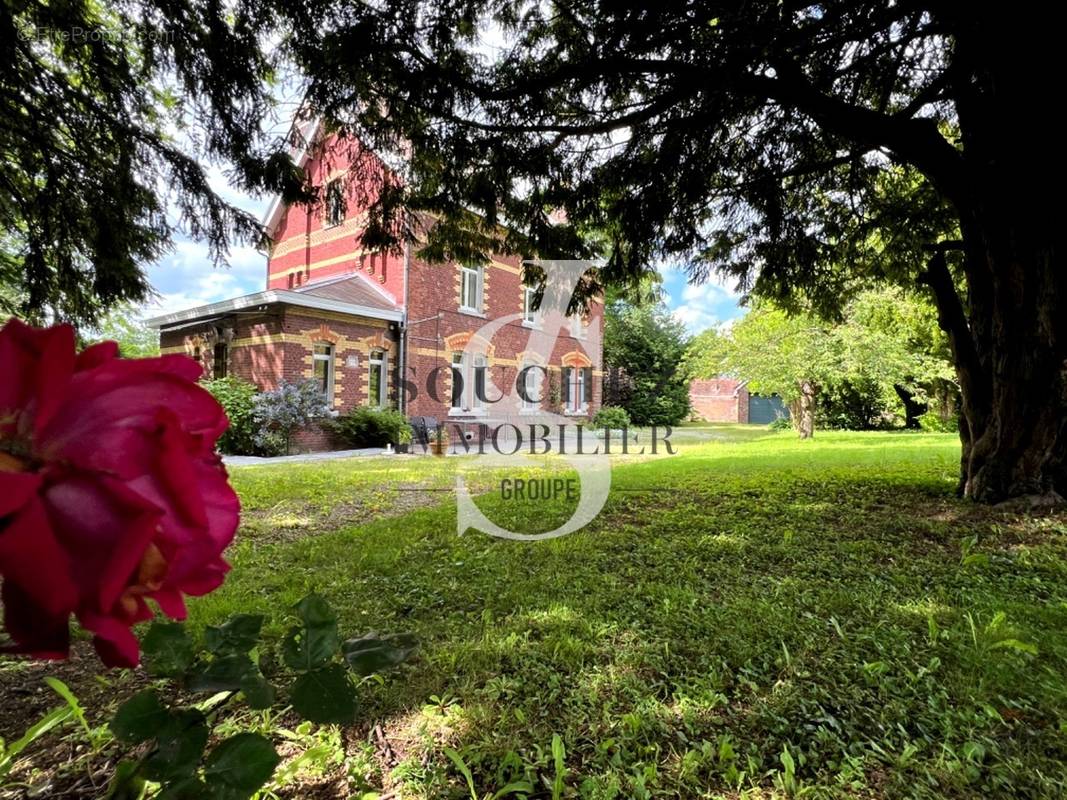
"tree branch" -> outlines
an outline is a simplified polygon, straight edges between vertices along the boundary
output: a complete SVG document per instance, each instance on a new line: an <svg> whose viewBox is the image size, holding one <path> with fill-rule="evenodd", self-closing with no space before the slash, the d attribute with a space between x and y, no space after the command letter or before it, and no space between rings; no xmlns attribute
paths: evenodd
<svg viewBox="0 0 1067 800"><path fill-rule="evenodd" d="M775 64L777 76L773 78L761 76L750 78L753 90L760 90L773 101L795 108L811 117L828 131L865 145L885 147L916 167L959 209L965 208L969 201L961 154L943 138L933 120L896 117L852 104L822 93L810 84L796 65L789 63Z"/></svg>
<svg viewBox="0 0 1067 800"><path fill-rule="evenodd" d="M958 242L944 242L929 248L935 250L925 270L916 278L919 283L929 286L935 297L939 325L949 337L950 346L954 354L964 402L968 404L967 414L968 420L977 422L987 414L990 400L988 384L968 321L946 261L945 250L958 249Z"/></svg>

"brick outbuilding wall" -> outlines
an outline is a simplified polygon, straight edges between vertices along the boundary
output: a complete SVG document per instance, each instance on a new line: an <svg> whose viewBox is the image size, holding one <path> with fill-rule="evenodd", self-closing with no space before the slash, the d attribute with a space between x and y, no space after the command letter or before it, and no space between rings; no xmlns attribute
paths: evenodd
<svg viewBox="0 0 1067 800"><path fill-rule="evenodd" d="M227 374L256 384L261 391L272 391L283 380L294 384L313 376L312 354L315 343L328 343L334 347L334 410L339 413L368 402L369 376L369 354L377 348L387 354L387 393L391 404L396 405L398 336L395 324L380 320L280 305L270 307L261 313L235 315L178 330L161 332L161 352L180 353L199 358L206 380L214 379L214 345L220 342L227 343ZM294 436L294 451L331 449L342 445L330 434L317 425Z"/></svg>
<svg viewBox="0 0 1067 800"><path fill-rule="evenodd" d="M721 377L710 379L694 379L690 385L690 398L693 415L707 422L748 423L749 392L741 382L730 378Z"/></svg>

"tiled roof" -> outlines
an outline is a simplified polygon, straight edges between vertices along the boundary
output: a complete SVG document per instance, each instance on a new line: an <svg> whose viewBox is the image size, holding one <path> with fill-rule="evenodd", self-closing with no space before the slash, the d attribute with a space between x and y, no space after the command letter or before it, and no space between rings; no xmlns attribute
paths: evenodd
<svg viewBox="0 0 1067 800"><path fill-rule="evenodd" d="M391 300L387 294L373 285L365 278L359 275L352 275L340 279L336 278L306 285L292 290L304 294L345 303L386 310L394 310L398 308L397 304Z"/></svg>

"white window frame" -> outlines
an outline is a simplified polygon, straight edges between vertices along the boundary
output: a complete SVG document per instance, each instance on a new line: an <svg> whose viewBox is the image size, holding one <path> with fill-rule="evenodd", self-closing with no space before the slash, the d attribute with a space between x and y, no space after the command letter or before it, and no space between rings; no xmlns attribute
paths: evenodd
<svg viewBox="0 0 1067 800"><path fill-rule="evenodd" d="M461 413L464 409L463 403L467 388L467 382L465 377L467 360L465 352L452 352L450 364L452 384L450 391L450 413ZM462 389L458 397L458 404L457 406L456 383L456 377L458 371Z"/></svg>
<svg viewBox="0 0 1067 800"><path fill-rule="evenodd" d="M318 342L313 344L312 349L312 373L314 377L316 372L315 367L317 362L325 362L325 400L328 405L332 406L334 398L334 384L335 380L334 369L334 347L331 343L325 342ZM326 353L319 353L314 351L320 347L326 348Z"/></svg>
<svg viewBox="0 0 1067 800"><path fill-rule="evenodd" d="M481 415L486 411L485 401L478 397L477 388L477 374L480 369L484 371L484 386L487 394L489 385L489 366L487 356L479 353L471 354L465 351L454 351L451 356L452 382L449 414L460 415L464 414ZM455 376L458 371L462 385L462 390L457 399L455 391ZM459 405L455 405L458 398Z"/></svg>
<svg viewBox="0 0 1067 800"><path fill-rule="evenodd" d="M482 370L482 384L484 393L488 395L488 383L489 379L488 360L484 354L476 353L473 358L470 370L470 395L468 405L470 410L477 413L481 413L485 411L485 400L479 397L477 392L478 384L477 374L479 370Z"/></svg>
<svg viewBox="0 0 1067 800"><path fill-rule="evenodd" d="M461 265L461 274L459 310L467 313L481 314L484 304L484 278L483 267L471 265ZM469 287L472 287L474 292L476 305L468 305Z"/></svg>
<svg viewBox="0 0 1067 800"><path fill-rule="evenodd" d="M529 327L539 327L541 321L540 316L540 309L534 310L533 305L537 290L536 287L524 286L523 301L523 325Z"/></svg>
<svg viewBox="0 0 1067 800"><path fill-rule="evenodd" d="M569 366L565 368L570 370L570 378L566 383L564 391L565 411L572 414L580 414L586 412L589 406L585 400L586 388L586 375L587 367L575 366ZM590 370L590 381L593 379Z"/></svg>
<svg viewBox="0 0 1067 800"><path fill-rule="evenodd" d="M342 178L338 177L328 181L325 186L323 224L325 228L332 228L340 225L344 222L345 214L344 189ZM331 189L336 186L340 202L337 208L340 217L335 219L333 215L334 209L331 202Z"/></svg>
<svg viewBox="0 0 1067 800"><path fill-rule="evenodd" d="M368 359L368 405L377 408L386 408L388 401L388 368L388 354L384 349L376 348L371 350ZM379 396L376 404L370 396L371 381L370 377L376 369L378 371L379 379ZM381 358L375 358L375 353L380 353Z"/></svg>
<svg viewBox="0 0 1067 800"><path fill-rule="evenodd" d="M520 372L526 370L523 380L525 397L520 394L521 407L522 411L537 411L541 408L543 380L544 374L540 365L532 362L524 362L520 368Z"/></svg>

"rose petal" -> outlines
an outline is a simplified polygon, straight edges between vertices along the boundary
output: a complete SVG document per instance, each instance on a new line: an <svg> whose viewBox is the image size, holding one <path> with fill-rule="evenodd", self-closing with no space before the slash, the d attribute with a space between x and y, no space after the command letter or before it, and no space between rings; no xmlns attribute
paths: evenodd
<svg viewBox="0 0 1067 800"><path fill-rule="evenodd" d="M106 612L112 608L121 596L157 531L163 511L120 482L107 478L75 475L47 488L43 497L56 537L72 558L72 573L80 594L80 606L84 608L88 604L97 611Z"/></svg>
<svg viewBox="0 0 1067 800"><path fill-rule="evenodd" d="M75 359L75 371L83 371L97 367L106 362L119 357L119 348L117 343L113 341L105 341L86 347Z"/></svg>
<svg viewBox="0 0 1067 800"><path fill-rule="evenodd" d="M48 424L67 396L67 387L73 371L75 357L73 328L68 325L59 325L44 329L31 328L13 317L0 330L0 373L5 377L0 386L0 419L16 411L20 416L20 432L27 434L38 432ZM26 421L32 421L28 428Z"/></svg>
<svg viewBox="0 0 1067 800"><path fill-rule="evenodd" d="M0 518L7 516L27 503L37 490L41 483L41 477L33 473L20 472L16 473L0 471Z"/></svg>
<svg viewBox="0 0 1067 800"><path fill-rule="evenodd" d="M34 597L12 581L5 580L0 592L3 602L5 628L15 643L13 647L1 648L7 652L27 654L37 658L54 659L65 659L69 653L69 610L58 614L51 613L37 603Z"/></svg>
<svg viewBox="0 0 1067 800"><path fill-rule="evenodd" d="M78 593L71 574L71 560L56 536L40 500L34 497L15 514L10 517L0 532L0 573L4 578L4 585L12 584L17 587L49 616L69 615L77 605Z"/></svg>

